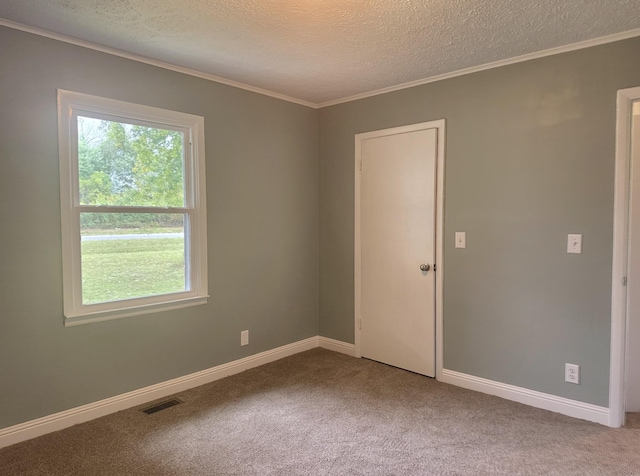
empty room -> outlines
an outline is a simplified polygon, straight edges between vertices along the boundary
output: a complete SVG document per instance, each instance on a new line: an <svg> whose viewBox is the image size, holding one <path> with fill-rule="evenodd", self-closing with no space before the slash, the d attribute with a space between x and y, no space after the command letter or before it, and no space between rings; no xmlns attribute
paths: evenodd
<svg viewBox="0 0 640 476"><path fill-rule="evenodd" d="M1 475L292 475L486 475L640 475L640 137L640 1L370 0L171 0L1 0L0 5L0 469Z"/></svg>

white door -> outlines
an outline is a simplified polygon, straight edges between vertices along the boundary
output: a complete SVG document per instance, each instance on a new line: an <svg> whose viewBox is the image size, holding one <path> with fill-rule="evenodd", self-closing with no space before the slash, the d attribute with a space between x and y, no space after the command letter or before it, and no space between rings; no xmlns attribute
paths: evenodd
<svg viewBox="0 0 640 476"><path fill-rule="evenodd" d="M363 139L360 143L361 170L360 175L360 346L361 356L431 377L435 377L435 222L436 200L437 128L430 128L402 133L392 133Z"/></svg>

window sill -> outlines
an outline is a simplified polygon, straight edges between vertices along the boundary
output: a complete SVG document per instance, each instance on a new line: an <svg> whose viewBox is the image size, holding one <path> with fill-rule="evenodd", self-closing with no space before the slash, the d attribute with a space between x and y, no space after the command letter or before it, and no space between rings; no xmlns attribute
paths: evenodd
<svg viewBox="0 0 640 476"><path fill-rule="evenodd" d="M159 303L141 305L121 308L114 310L108 310L92 312L83 312L72 315L65 315L64 324L67 327L116 319L124 318L139 315L159 312L189 307L208 303L209 296L207 295Z"/></svg>

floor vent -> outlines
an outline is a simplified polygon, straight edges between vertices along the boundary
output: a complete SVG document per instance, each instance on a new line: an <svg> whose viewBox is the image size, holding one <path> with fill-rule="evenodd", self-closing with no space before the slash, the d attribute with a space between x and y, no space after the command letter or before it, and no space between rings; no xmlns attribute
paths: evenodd
<svg viewBox="0 0 640 476"><path fill-rule="evenodd" d="M178 399L172 399L167 401L160 403L148 408L141 410L145 413L149 415L154 413L179 404L184 403Z"/></svg>

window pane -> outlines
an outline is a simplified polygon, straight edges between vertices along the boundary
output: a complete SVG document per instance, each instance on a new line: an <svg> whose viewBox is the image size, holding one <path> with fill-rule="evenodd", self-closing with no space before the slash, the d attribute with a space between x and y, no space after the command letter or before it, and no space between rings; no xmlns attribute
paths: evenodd
<svg viewBox="0 0 640 476"><path fill-rule="evenodd" d="M78 116L78 156L80 203L86 205L141 206L180 207L184 206L184 138L182 132L174 131Z"/></svg>
<svg viewBox="0 0 640 476"><path fill-rule="evenodd" d="M185 218L182 214L90 213L81 213L82 299L83 305L186 291L186 278L184 226Z"/></svg>

